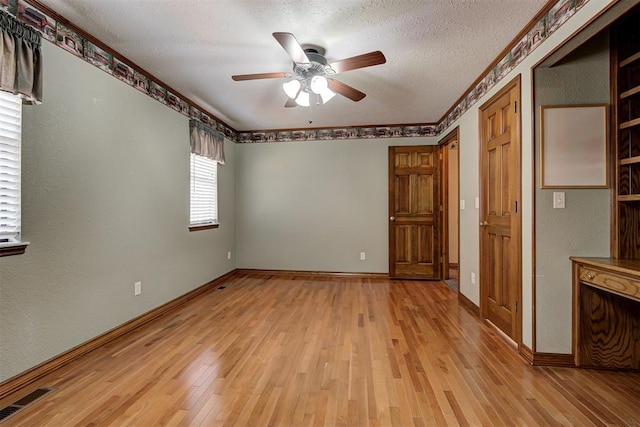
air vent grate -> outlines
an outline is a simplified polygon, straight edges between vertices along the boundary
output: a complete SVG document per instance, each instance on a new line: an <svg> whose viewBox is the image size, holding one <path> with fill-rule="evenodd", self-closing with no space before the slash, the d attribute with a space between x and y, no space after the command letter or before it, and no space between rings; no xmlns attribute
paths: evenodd
<svg viewBox="0 0 640 427"><path fill-rule="evenodd" d="M48 387L40 387L27 395L21 398L15 402L5 407L0 409L0 423L16 413L20 411L36 401L45 395L55 390L54 388Z"/></svg>
<svg viewBox="0 0 640 427"><path fill-rule="evenodd" d="M7 406L7 407L0 409L0 422L8 418L15 413L21 409L20 407L12 405Z"/></svg>

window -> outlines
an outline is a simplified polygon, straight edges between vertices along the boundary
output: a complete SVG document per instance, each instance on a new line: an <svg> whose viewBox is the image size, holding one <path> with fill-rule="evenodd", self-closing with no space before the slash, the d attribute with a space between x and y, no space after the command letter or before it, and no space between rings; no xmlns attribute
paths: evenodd
<svg viewBox="0 0 640 427"><path fill-rule="evenodd" d="M21 172L21 154L20 150L21 136L21 100L18 96L0 90L0 256L11 255L23 253L27 243L20 243L21 237L21 190L20 186Z"/></svg>
<svg viewBox="0 0 640 427"><path fill-rule="evenodd" d="M218 227L217 184L217 164L224 164L224 134L192 118L189 122L190 141L189 142L191 155L190 160L190 225L189 230L193 231Z"/></svg>
<svg viewBox="0 0 640 427"><path fill-rule="evenodd" d="M190 231L208 228L216 228L218 224L217 191L217 161L197 154L191 153L190 203Z"/></svg>

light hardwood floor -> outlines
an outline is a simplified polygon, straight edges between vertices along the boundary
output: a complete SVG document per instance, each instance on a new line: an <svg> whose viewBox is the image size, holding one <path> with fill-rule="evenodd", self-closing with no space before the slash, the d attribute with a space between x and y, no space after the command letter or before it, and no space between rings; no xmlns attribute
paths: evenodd
<svg viewBox="0 0 640 427"><path fill-rule="evenodd" d="M507 425L638 425L640 421L640 374L564 368L529 367L509 344L458 303L457 295L441 282L396 281L373 279L302 277L274 277L266 275L235 276L226 289L210 291L163 317L87 355L42 379L35 386L53 386L56 390L1 424L5 426L116 426L197 425L277 426L348 425L358 426ZM1 401L3 407L16 398L17 394Z"/></svg>

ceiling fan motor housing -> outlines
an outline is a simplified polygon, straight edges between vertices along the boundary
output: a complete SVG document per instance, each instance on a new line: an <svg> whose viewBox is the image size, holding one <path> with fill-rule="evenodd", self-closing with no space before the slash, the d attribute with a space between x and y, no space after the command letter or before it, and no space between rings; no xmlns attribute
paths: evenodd
<svg viewBox="0 0 640 427"><path fill-rule="evenodd" d="M293 71L295 75L305 79L318 75L322 75L333 74L324 55L324 49L316 46L304 46L304 52L309 60L309 64L301 64L293 63Z"/></svg>

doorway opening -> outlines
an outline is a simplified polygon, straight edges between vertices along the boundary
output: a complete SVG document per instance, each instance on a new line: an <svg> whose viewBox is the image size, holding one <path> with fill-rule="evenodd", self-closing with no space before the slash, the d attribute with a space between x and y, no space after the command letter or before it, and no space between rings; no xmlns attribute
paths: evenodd
<svg viewBox="0 0 640 427"><path fill-rule="evenodd" d="M443 226L442 237L442 251L443 255L442 272L443 281L455 292L459 292L459 177L459 128L457 127L439 142L442 162L441 170L442 178L442 222Z"/></svg>

